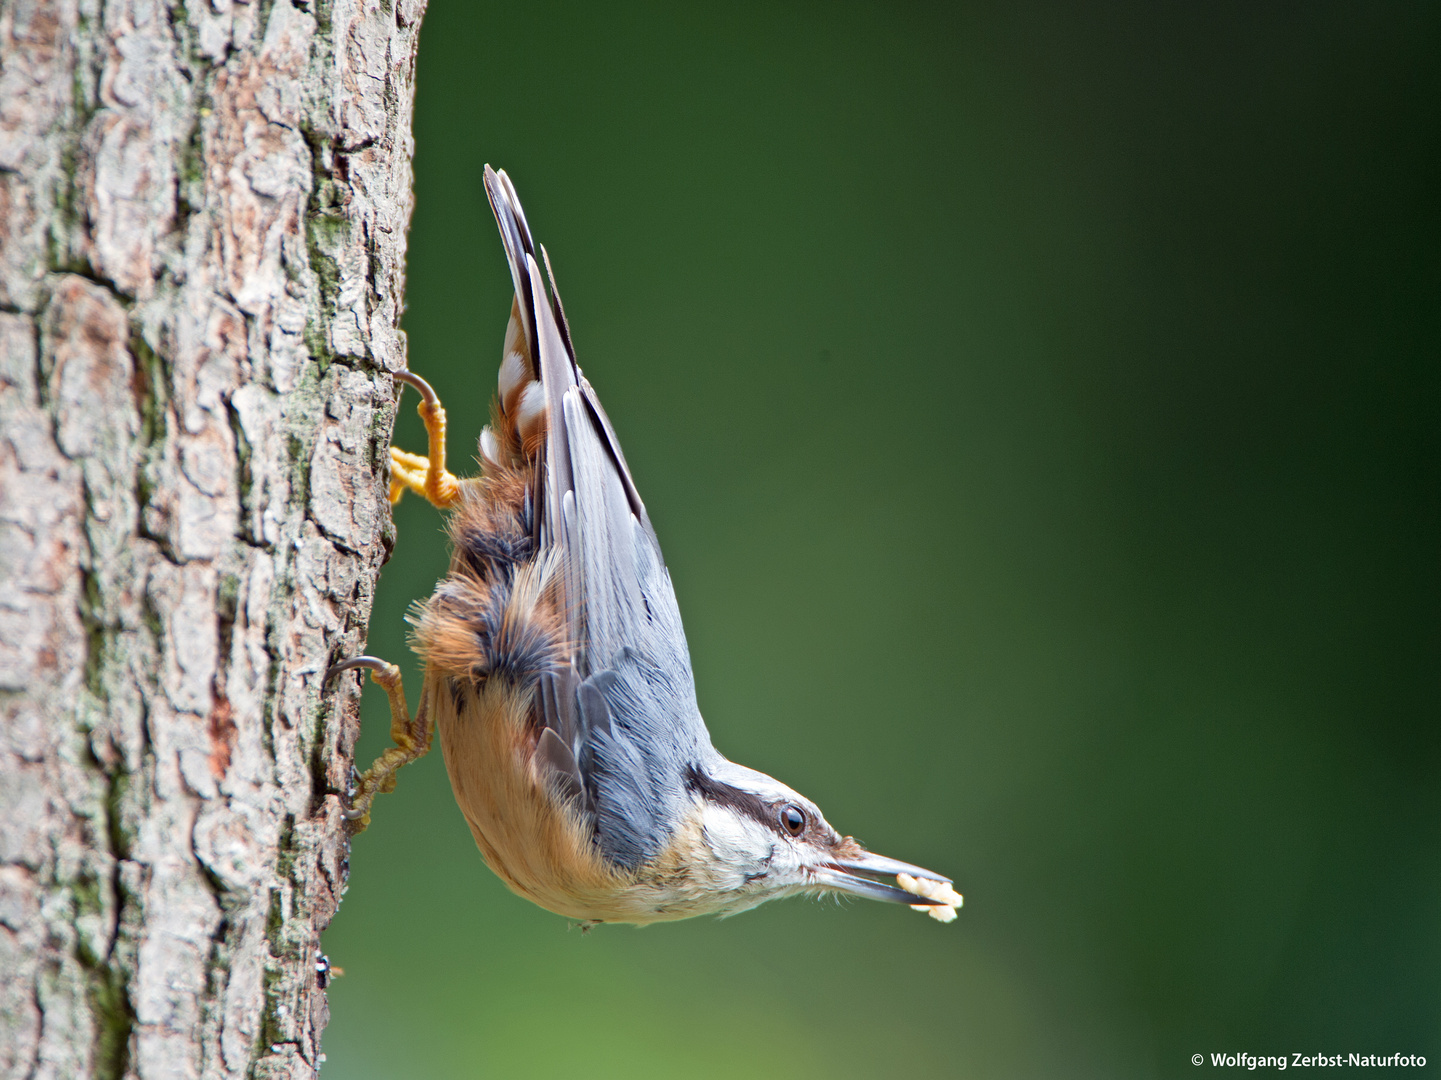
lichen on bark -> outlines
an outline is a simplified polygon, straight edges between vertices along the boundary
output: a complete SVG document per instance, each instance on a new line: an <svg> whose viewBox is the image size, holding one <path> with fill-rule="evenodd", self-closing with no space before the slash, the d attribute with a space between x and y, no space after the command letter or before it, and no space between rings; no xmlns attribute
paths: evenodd
<svg viewBox="0 0 1441 1080"><path fill-rule="evenodd" d="M0 1075L45 1077L312 1076L327 1012L314 952L344 887L348 846L339 808L351 775L355 719L321 683L328 664L361 648L375 579L392 539L383 475L395 394L389 373L405 364L399 317L409 213L413 60L423 3L11 0L0 4L0 821Z"/></svg>

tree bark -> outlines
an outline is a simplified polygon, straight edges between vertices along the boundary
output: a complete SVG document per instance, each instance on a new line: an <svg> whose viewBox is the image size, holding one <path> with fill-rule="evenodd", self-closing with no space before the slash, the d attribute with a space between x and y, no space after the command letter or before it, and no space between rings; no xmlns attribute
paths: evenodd
<svg viewBox="0 0 1441 1080"><path fill-rule="evenodd" d="M423 0L0 0L0 1074L9 1077L300 1077L315 1073L328 1006L317 970L317 943L344 890L349 846L340 807L351 777L356 714L322 683L328 664L361 650L376 576L392 540L384 482L395 395L389 372L406 365L399 319L409 212L413 64Z"/></svg>

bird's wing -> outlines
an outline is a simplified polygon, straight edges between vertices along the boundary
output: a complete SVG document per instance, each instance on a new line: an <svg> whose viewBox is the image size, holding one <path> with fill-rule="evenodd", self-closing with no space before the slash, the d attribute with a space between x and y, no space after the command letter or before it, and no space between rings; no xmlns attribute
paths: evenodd
<svg viewBox="0 0 1441 1080"><path fill-rule="evenodd" d="M542 737L542 752L563 772L570 771L564 750L570 751L595 819L599 848L612 861L632 869L660 853L685 797L685 767L714 753L696 701L692 669L675 595L654 533L609 420L576 362L553 278L549 297L536 258L536 250L509 178L486 167L486 186L506 247L524 325L545 396L548 427L538 469L536 531L542 557L559 552L559 577L567 621L569 667L544 677L537 700L542 720L559 738Z"/></svg>

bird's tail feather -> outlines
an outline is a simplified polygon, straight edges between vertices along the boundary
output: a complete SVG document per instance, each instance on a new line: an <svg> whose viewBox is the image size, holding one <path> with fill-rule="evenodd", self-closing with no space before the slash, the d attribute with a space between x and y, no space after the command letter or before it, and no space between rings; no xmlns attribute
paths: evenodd
<svg viewBox="0 0 1441 1080"><path fill-rule="evenodd" d="M549 418L558 415L563 392L580 379L553 276L548 291L540 276L536 246L513 186L504 172L485 167L485 185L506 251L515 292L503 349L492 426L482 433L481 454L493 465L516 467L535 456L553 433ZM541 249L540 254L549 273L549 261ZM552 446L550 460L557 459Z"/></svg>

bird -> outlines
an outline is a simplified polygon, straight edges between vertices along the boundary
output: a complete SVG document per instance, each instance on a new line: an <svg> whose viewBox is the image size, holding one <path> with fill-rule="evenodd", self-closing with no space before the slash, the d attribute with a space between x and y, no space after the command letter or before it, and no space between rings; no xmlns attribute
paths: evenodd
<svg viewBox="0 0 1441 1080"><path fill-rule="evenodd" d="M327 676L365 668L390 697L394 743L358 781L346 813L356 831L366 827L375 795L393 789L398 769L426 753L437 728L454 796L485 861L513 892L588 928L601 923L647 924L704 915L728 916L785 896L830 894L906 904L949 922L962 901L949 877L874 853L832 828L814 802L765 773L734 763L715 749L698 706L692 667L675 592L653 527L611 422L579 365L548 254L535 242L510 177L485 166L484 185L503 243L514 289L490 418L479 439L480 475L458 479L445 466L446 414L429 383L405 369L394 377L419 391L428 444L426 456L391 448L390 501L411 490L447 512L452 554L448 574L412 614L412 645L424 664L424 687L414 720L409 715L398 666L369 655L334 664Z"/></svg>

